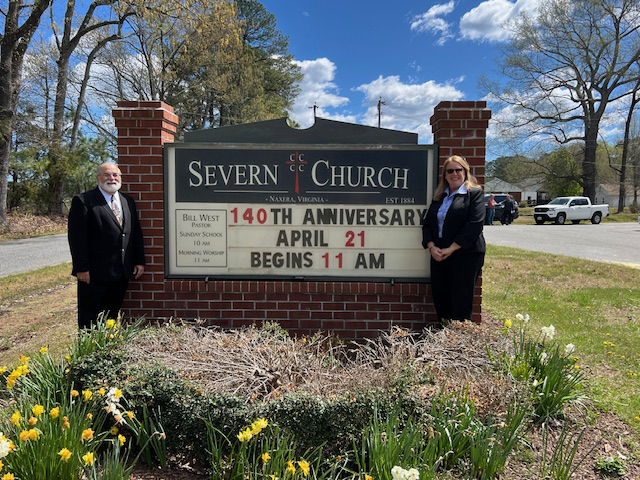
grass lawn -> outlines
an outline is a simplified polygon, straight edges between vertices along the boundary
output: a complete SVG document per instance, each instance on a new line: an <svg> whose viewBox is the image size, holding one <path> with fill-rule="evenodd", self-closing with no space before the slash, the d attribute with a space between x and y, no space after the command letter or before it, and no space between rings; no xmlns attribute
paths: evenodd
<svg viewBox="0 0 640 480"><path fill-rule="evenodd" d="M581 368L587 371L591 380L589 394L602 408L613 412L640 433L640 270L626 267L560 256L530 252L512 248L489 246L483 277L483 310L501 320L514 319L517 313L531 315L530 329L535 335L542 326L554 325L557 331L556 339L562 344L574 343Z"/></svg>

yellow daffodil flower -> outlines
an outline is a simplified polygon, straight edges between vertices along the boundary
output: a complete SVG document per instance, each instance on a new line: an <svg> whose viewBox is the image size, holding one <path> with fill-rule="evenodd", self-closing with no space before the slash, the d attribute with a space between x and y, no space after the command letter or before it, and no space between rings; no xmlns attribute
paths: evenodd
<svg viewBox="0 0 640 480"><path fill-rule="evenodd" d="M32 409L33 414L37 416L40 416L45 410L44 406L40 405L35 405Z"/></svg>
<svg viewBox="0 0 640 480"><path fill-rule="evenodd" d="M62 448L58 453L58 455L60 455L62 461L67 462L72 455L72 453L69 449L65 448Z"/></svg>
<svg viewBox="0 0 640 480"><path fill-rule="evenodd" d="M94 461L94 454L90 452L82 456L83 461L86 466L89 466L93 465Z"/></svg>
<svg viewBox="0 0 640 480"><path fill-rule="evenodd" d="M303 473L303 474L305 477L309 475L310 471L310 466L309 462L303 461L298 461L298 464Z"/></svg>

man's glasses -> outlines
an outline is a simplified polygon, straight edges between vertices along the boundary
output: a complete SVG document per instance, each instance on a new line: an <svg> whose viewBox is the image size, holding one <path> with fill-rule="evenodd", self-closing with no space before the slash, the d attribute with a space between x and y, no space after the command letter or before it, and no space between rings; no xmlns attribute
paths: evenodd
<svg viewBox="0 0 640 480"><path fill-rule="evenodd" d="M446 169L446 173L449 174L455 173L453 172L460 173L464 171L464 169L462 168L449 168L451 169Z"/></svg>

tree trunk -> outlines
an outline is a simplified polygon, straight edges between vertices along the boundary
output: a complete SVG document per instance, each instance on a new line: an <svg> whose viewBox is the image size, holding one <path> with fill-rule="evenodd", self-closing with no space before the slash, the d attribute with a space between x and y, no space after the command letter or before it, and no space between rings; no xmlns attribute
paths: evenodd
<svg viewBox="0 0 640 480"><path fill-rule="evenodd" d="M593 202L595 201L596 179L596 158L597 148L598 120L591 120L589 125L586 126L585 137L585 149L582 167L582 172L584 195L589 198Z"/></svg>

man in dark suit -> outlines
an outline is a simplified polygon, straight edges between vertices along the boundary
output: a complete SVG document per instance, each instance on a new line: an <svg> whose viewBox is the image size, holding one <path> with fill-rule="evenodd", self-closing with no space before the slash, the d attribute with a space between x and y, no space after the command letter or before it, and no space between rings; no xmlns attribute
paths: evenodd
<svg viewBox="0 0 640 480"><path fill-rule="evenodd" d="M506 199L502 202L503 208L503 212L501 221L503 225L510 225L513 221L513 217L514 203L510 195L506 195Z"/></svg>
<svg viewBox="0 0 640 480"><path fill-rule="evenodd" d="M110 318L114 318L120 310L130 277L137 279L143 274L145 262L142 232L135 204L133 199L119 192L121 185L121 171L115 163L108 162L100 165L96 178L99 187L75 196L72 201L68 219L68 238L73 264L72 275L76 276L78 281L78 320L79 328L90 328L95 322L100 312L104 312Z"/></svg>

